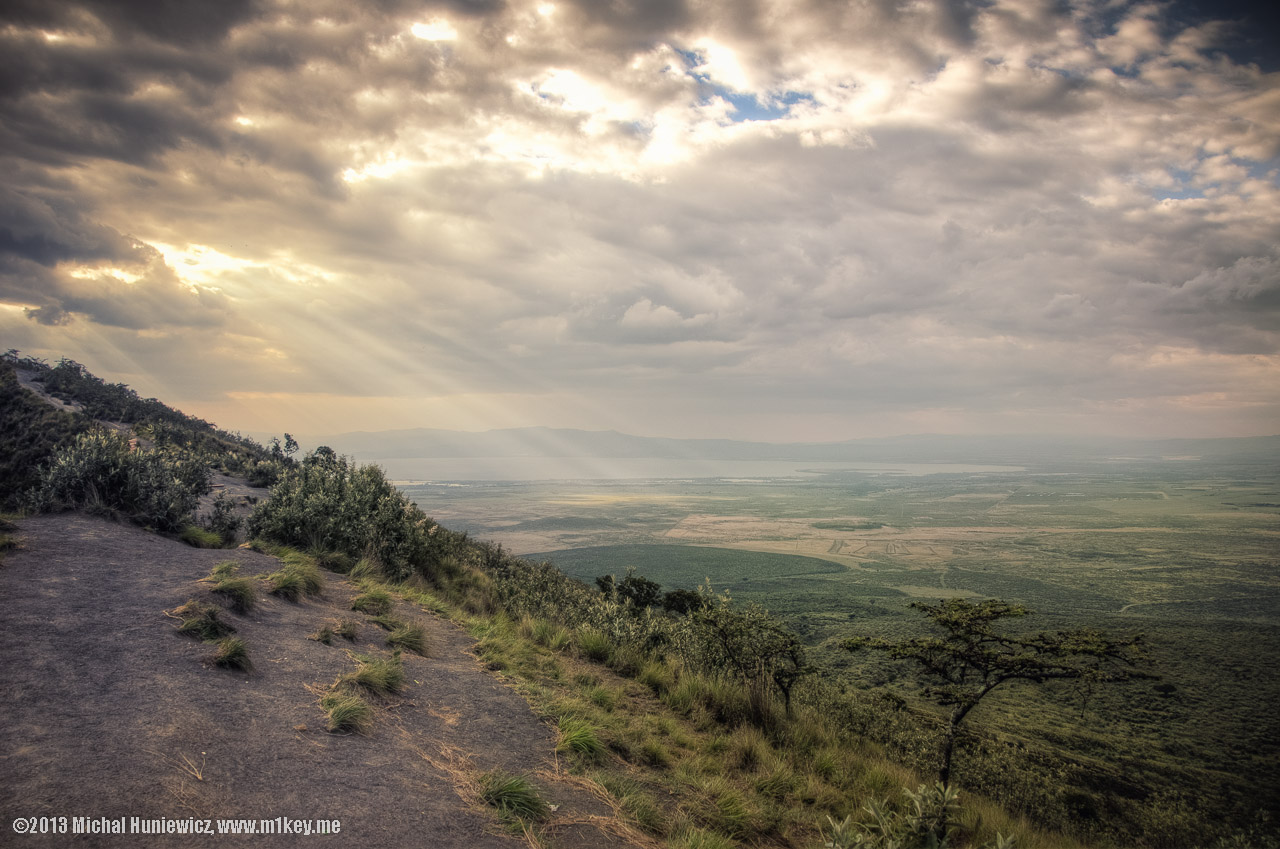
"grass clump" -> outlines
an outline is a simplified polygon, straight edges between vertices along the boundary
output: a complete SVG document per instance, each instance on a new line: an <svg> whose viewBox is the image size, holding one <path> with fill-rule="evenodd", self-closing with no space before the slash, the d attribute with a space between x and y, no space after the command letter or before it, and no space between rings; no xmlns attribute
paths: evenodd
<svg viewBox="0 0 1280 849"><path fill-rule="evenodd" d="M358 621L348 618L344 618L334 627L333 632L337 635L351 642L355 642L359 629L360 625Z"/></svg>
<svg viewBox="0 0 1280 849"><path fill-rule="evenodd" d="M252 579L236 577L237 578L224 578L213 586L212 591L226 596L230 601L232 609L237 613L244 614L253 610L257 601L257 585Z"/></svg>
<svg viewBox="0 0 1280 849"><path fill-rule="evenodd" d="M404 684L405 676L399 652L397 652L390 658L374 658L363 656L356 656L358 669L340 679L340 683L358 686L378 695L385 695L399 691Z"/></svg>
<svg viewBox="0 0 1280 849"><path fill-rule="evenodd" d="M209 579L216 581L236 576L239 570L239 564L233 560L226 560L219 563L212 568Z"/></svg>
<svg viewBox="0 0 1280 849"><path fill-rule="evenodd" d="M593 704L607 712L612 712L618 704L619 699L619 695L618 691L603 685L595 685L588 688L586 692L587 699Z"/></svg>
<svg viewBox="0 0 1280 849"><path fill-rule="evenodd" d="M668 845L674 849L735 849L736 844L730 839L715 832L707 831L695 826L689 826L669 841Z"/></svg>
<svg viewBox="0 0 1280 849"><path fill-rule="evenodd" d="M559 737L557 751L578 756L589 762L597 762L605 755L605 748L592 725L583 719L561 719L558 725Z"/></svg>
<svg viewBox="0 0 1280 849"><path fill-rule="evenodd" d="M334 630L327 625L322 627L308 637L325 645L332 645Z"/></svg>
<svg viewBox="0 0 1280 849"><path fill-rule="evenodd" d="M332 690L321 699L321 706L327 716L327 730L332 733L365 733L372 724L372 708L358 694L337 690Z"/></svg>
<svg viewBox="0 0 1280 849"><path fill-rule="evenodd" d="M607 635L593 628L582 628L577 633L577 646L583 657L593 662L600 663L608 663L613 653L613 646Z"/></svg>
<svg viewBox="0 0 1280 849"><path fill-rule="evenodd" d="M354 560L344 552L319 550L314 550L309 554L312 558L321 568L341 574L347 574L351 572L355 564Z"/></svg>
<svg viewBox="0 0 1280 849"><path fill-rule="evenodd" d="M180 620L178 631L203 641L216 641L234 632L235 628L220 619L220 608L193 600L189 601L170 612L169 615Z"/></svg>
<svg viewBox="0 0 1280 849"><path fill-rule="evenodd" d="M674 686L675 678L670 667L666 663L659 661L649 661L644 663L637 678L639 682L649 687L655 694L659 696Z"/></svg>
<svg viewBox="0 0 1280 849"><path fill-rule="evenodd" d="M549 807L529 780L521 776L511 775L499 769L481 775L478 780L481 798L487 803L496 808L505 816L521 820L538 821L545 819L549 812Z"/></svg>
<svg viewBox="0 0 1280 849"><path fill-rule="evenodd" d="M617 802L619 807L644 831L659 837L666 835L671 829L665 812L652 793L640 782L631 778L601 771L592 776Z"/></svg>
<svg viewBox="0 0 1280 849"><path fill-rule="evenodd" d="M562 651L570 642L570 634L568 629L540 618L534 622L530 630L529 637L537 644L555 651Z"/></svg>
<svg viewBox="0 0 1280 849"><path fill-rule="evenodd" d="M386 638L386 643L389 647L404 649L425 657L427 646L425 631L421 625L413 624L404 624L389 633Z"/></svg>
<svg viewBox="0 0 1280 849"><path fill-rule="evenodd" d="M223 548L224 540L219 534L196 525L187 524L180 529L178 535L180 540L194 547L201 548Z"/></svg>
<svg viewBox="0 0 1280 849"><path fill-rule="evenodd" d="M354 598L350 607L354 610L375 616L379 616L389 613L393 604L392 596L385 590L376 587L367 590Z"/></svg>
<svg viewBox="0 0 1280 849"><path fill-rule="evenodd" d="M291 570L283 569L269 575L268 579L270 583L270 593L281 597L289 601L298 601L304 593L304 583L299 575Z"/></svg>
<svg viewBox="0 0 1280 849"><path fill-rule="evenodd" d="M314 563L295 563L287 563L282 569L267 576L270 583L270 592L290 601L297 601L304 595L320 595L323 589L323 579Z"/></svg>
<svg viewBox="0 0 1280 849"><path fill-rule="evenodd" d="M235 637L226 637L216 642L216 649L212 659L217 666L247 671L253 667L247 652L247 645L243 639Z"/></svg>
<svg viewBox="0 0 1280 849"><path fill-rule="evenodd" d="M249 613L255 606L257 599L257 584L251 579L237 576L239 566L233 561L224 561L214 567L207 581L213 581L212 591L228 598L234 611L241 614Z"/></svg>
<svg viewBox="0 0 1280 849"><path fill-rule="evenodd" d="M384 614L373 616L369 620L374 624L388 631L393 631L406 625L404 621L390 614Z"/></svg>
<svg viewBox="0 0 1280 849"><path fill-rule="evenodd" d="M352 580L363 580L367 579L376 580L384 580L384 575L383 570L377 562L367 558L361 558L350 569L347 574Z"/></svg>

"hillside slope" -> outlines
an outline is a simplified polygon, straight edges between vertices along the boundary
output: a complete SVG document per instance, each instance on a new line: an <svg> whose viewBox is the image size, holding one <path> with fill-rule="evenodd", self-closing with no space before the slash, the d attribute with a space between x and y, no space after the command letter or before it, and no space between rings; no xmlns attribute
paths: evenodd
<svg viewBox="0 0 1280 849"><path fill-rule="evenodd" d="M336 575L327 575L323 596L293 603L262 593L252 613L224 614L247 644L254 667L248 673L218 668L209 662L210 646L182 636L166 613L191 598L216 599L201 579L219 562L233 559L247 577L279 568L277 559L249 550L200 550L124 525L72 513L20 520L20 549L7 554L0 569L0 597L6 598L6 615L0 618L0 694L9 714L0 726L0 819L7 827L15 817L276 818L341 820L341 844L374 847L494 847L520 845L476 799L473 777L494 768L532 775L546 798L560 807L546 826L561 847L627 844L608 808L556 771L553 735L519 695L487 674L471 652L472 641L454 625L398 601L396 615L423 623L429 636L427 657L404 654L407 685L401 693L376 702L376 721L367 736L328 734L319 696L339 676L356 668L351 654L386 655L385 632L349 607L355 589ZM77 846L222 846L219 836L123 837L77 838ZM355 643L322 644L308 636L340 616L363 621ZM23 846L66 846L67 835L27 835Z"/></svg>

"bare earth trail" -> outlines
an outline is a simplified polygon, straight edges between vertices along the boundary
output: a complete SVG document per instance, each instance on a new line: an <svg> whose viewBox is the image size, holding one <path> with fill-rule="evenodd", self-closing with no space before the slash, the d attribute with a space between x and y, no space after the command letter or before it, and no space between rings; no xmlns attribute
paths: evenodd
<svg viewBox="0 0 1280 849"><path fill-rule="evenodd" d="M349 651L385 656L384 631L365 620L354 646L336 637L331 647L307 638L322 624L342 617L367 618L349 610L354 588L327 572L324 597L292 603L262 593L249 615L224 614L247 644L254 667L249 673L221 669L208 662L211 647L179 634L165 613L190 598L213 599L202 579L220 561L235 560L246 577L276 571L278 560L247 550L199 550L127 526L77 514L32 517L19 522L21 549L7 553L0 567L0 699L6 712L0 733L0 844L15 847L91 846L168 847L311 845L449 849L520 846L525 841L503 833L492 813L477 802L465 776L495 768L531 775L549 802L560 805L546 829L555 847L625 846L608 807L555 769L553 734L519 695L484 671L469 649L474 641L453 624L399 601L394 615L423 623L429 636L428 657L403 656L408 683L403 692L378 703L374 726L366 736L327 734L318 697L338 676L356 668ZM11 830L14 817L340 820L341 832L336 836L18 835Z"/></svg>

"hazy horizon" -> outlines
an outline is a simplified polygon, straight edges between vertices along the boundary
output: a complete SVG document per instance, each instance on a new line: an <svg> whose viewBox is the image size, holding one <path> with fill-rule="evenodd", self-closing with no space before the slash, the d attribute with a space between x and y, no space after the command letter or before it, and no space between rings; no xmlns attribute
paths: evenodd
<svg viewBox="0 0 1280 849"><path fill-rule="evenodd" d="M9 4L0 13L0 126L0 340L30 356L63 357L233 431L333 433L419 427L472 431L531 426L772 442L831 442L906 434L1232 437L1274 434L1280 415L1280 64L1273 8L1247 3L998 0L840 3L811 0L603 3L592 0L439 0L302 4L273 0L202 5L63 0Z"/></svg>

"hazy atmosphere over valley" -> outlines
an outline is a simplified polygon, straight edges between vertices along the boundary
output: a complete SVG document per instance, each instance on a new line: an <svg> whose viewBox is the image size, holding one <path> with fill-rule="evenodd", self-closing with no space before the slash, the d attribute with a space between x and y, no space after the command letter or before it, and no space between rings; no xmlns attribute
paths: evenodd
<svg viewBox="0 0 1280 849"><path fill-rule="evenodd" d="M159 3L153 2L6 2L0 29L0 338L27 355L69 358L229 429L323 433L419 427L471 430L534 425L772 441L835 440L906 433L1245 436L1275 433L1280 417L1280 88L1275 12L1241 5L1159 3L636 0Z"/></svg>

